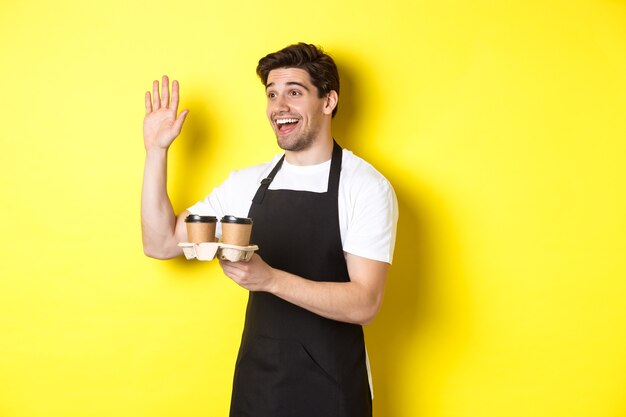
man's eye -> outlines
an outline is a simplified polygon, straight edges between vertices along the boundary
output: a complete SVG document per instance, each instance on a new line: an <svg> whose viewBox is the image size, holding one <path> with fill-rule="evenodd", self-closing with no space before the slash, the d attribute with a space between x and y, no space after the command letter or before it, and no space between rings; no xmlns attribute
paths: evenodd
<svg viewBox="0 0 626 417"><path fill-rule="evenodd" d="M277 95L273 92L269 92L268 94L267 92L267 97L270 98L275 98L276 96Z"/></svg>
<svg viewBox="0 0 626 417"><path fill-rule="evenodd" d="M290 92L290 95L293 96L298 96L301 94L299 93L301 92L294 90Z"/></svg>

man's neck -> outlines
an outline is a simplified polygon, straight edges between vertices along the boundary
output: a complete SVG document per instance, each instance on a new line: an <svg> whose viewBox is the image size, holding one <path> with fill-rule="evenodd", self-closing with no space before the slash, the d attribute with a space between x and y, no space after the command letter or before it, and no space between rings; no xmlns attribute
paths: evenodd
<svg viewBox="0 0 626 417"><path fill-rule="evenodd" d="M321 164L331 159L333 148L333 139L331 135L328 135L328 137L319 139L306 149L299 151L285 151L285 158L288 163L292 165L297 165L301 166Z"/></svg>

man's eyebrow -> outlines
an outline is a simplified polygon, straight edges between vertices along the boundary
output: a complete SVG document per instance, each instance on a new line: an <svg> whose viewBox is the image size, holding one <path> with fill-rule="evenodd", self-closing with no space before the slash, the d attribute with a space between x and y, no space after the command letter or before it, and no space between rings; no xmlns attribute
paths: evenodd
<svg viewBox="0 0 626 417"><path fill-rule="evenodd" d="M287 82L287 85L297 85L301 87L307 91L309 91L309 88L305 85L302 83L294 81L290 82Z"/></svg>
<svg viewBox="0 0 626 417"><path fill-rule="evenodd" d="M307 91L310 91L308 87L302 83L295 81L289 81L291 82L287 82L286 85L297 85L301 87ZM266 85L266 90L275 85L274 81Z"/></svg>

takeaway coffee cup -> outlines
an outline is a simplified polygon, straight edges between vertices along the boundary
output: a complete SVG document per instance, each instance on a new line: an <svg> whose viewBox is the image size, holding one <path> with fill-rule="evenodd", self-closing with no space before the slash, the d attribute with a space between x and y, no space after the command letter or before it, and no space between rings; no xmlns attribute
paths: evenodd
<svg viewBox="0 0 626 417"><path fill-rule="evenodd" d="M228 215L221 218L222 231L222 243L237 246L248 246L250 242L251 231L253 222L251 218L244 218Z"/></svg>
<svg viewBox="0 0 626 417"><path fill-rule="evenodd" d="M192 243L215 242L215 233L217 218L212 216L188 215L185 219L188 237L188 241Z"/></svg>

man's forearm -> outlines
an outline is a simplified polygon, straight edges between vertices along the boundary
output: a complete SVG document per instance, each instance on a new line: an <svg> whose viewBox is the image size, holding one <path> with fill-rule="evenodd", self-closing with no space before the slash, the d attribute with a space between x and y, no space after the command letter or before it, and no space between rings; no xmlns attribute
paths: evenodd
<svg viewBox="0 0 626 417"><path fill-rule="evenodd" d="M146 152L146 157L142 191L141 212L142 234L144 253L148 256L160 259L166 259L174 257L181 253L175 234L176 224L176 217L168 195L166 186L167 180L167 149L158 149Z"/></svg>
<svg viewBox="0 0 626 417"><path fill-rule="evenodd" d="M334 320L364 325L370 323L376 315L382 301L382 294L375 292L356 282L318 282L305 279L279 270L275 270L276 275L270 292L279 297L319 315Z"/></svg>
<svg viewBox="0 0 626 417"><path fill-rule="evenodd" d="M299 306L326 318L346 322L360 324L367 324L371 322L381 307L388 268L388 263L372 260L346 253L346 262L350 278L350 282L321 282L309 280L287 272L273 268L263 261L259 255L254 254L249 262L231 262L219 260L225 274L241 286L251 291L263 291L271 293L291 303Z"/></svg>

